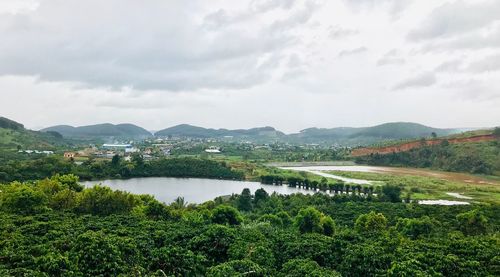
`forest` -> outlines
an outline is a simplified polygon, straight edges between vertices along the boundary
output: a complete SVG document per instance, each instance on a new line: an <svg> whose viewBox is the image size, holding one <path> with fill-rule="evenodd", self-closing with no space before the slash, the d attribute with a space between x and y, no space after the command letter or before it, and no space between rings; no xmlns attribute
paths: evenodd
<svg viewBox="0 0 500 277"><path fill-rule="evenodd" d="M63 174L73 174L77 176L82 180L90 180L110 178L155 177L195 177L229 179L242 179L244 174L229 167L226 163L207 159L189 158L175 158L146 161L139 155L133 155L130 161L125 161L121 156L115 155L111 161L105 160L90 160L86 161L81 164L77 164L71 160L65 159L56 156L42 157L34 159L24 160L13 160L0 164L0 182L37 180L49 177L58 173Z"/></svg>
<svg viewBox="0 0 500 277"><path fill-rule="evenodd" d="M331 196L319 193L312 195L270 195L263 189L252 192L247 189L228 198L218 198L199 205L186 205L181 197L168 206L147 195L135 195L99 186L83 189L76 175L55 175L50 178L29 182L15 182L0 186L0 275L5 276L383 276L500 276L500 241L498 235L500 212L499 205L429 206L400 202L396 190L383 188L378 196L369 198L355 194Z"/></svg>

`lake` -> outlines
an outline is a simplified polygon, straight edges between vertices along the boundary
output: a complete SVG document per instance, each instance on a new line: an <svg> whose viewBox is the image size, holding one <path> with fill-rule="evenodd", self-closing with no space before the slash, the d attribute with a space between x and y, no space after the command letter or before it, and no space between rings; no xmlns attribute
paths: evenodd
<svg viewBox="0 0 500 277"><path fill-rule="evenodd" d="M296 193L313 194L314 192L310 190L291 188L287 186L281 186L265 185L258 182L240 181L212 179L190 178L151 177L150 177L145 178L119 179L112 180L94 181L80 182L86 187L91 187L100 183L114 190L120 190L130 192L136 194L147 194L152 195L158 200L167 203L172 203L176 197L183 197L189 203L194 203L199 204L213 199L220 196L235 194L240 194L244 188L249 188L253 194L258 188L264 188L270 195L274 192L281 194L289 194Z"/></svg>
<svg viewBox="0 0 500 277"><path fill-rule="evenodd" d="M244 188L249 188L253 194L258 188L264 188L270 195L274 192L281 194L289 194L296 193L313 194L315 191L298 188L292 188L285 185L281 186L265 185L257 182L211 179L191 178L147 177L145 178L122 179L110 180L81 182L86 187L90 187L100 183L115 190L120 190L130 192L136 194L147 194L152 195L158 200L167 203L172 203L176 197L183 197L189 203L195 203L197 204L212 200L217 197L234 194L240 194ZM319 165L315 166L283 166L279 168L298 171L305 171L325 177L342 180L348 183L363 184L376 184L372 181L359 179L353 179L335 175L334 171L344 171L367 172L397 174L406 175L429 176L450 180L464 180L468 182L478 182L478 177L465 174L433 171L422 169L396 168L370 166L336 165L330 166L324 165ZM452 205L469 204L464 202L442 200L424 200L419 202L420 204L439 205ZM458 198L469 199L467 198L459 197L457 193L449 193L449 195Z"/></svg>

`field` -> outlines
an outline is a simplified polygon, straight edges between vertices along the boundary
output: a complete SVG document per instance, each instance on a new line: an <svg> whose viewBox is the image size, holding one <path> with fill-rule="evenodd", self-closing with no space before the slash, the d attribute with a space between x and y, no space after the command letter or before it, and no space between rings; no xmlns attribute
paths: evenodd
<svg viewBox="0 0 500 277"><path fill-rule="evenodd" d="M471 197L473 201L500 204L500 182L497 177L491 176L486 177L464 174L458 174L440 171L422 170L410 170L405 173L405 169L395 169L395 171L386 173L364 172L332 171L328 173L350 178L380 181L388 184L403 185L405 194L410 194L411 199L417 200L432 199L459 200L455 197L446 193L458 193L467 197Z"/></svg>

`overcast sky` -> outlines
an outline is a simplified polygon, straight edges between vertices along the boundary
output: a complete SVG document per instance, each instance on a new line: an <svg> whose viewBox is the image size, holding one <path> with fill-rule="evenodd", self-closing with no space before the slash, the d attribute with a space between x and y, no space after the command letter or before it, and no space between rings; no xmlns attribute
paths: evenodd
<svg viewBox="0 0 500 277"><path fill-rule="evenodd" d="M0 0L0 114L34 128L60 124L80 125L100 123L134 123L153 131L181 123L218 128L244 128L260 126L273 126L288 133L308 127L367 126L394 121L412 121L436 127L479 127L500 125L500 0L316 0L186 1L150 0L144 1L104 0Z"/></svg>

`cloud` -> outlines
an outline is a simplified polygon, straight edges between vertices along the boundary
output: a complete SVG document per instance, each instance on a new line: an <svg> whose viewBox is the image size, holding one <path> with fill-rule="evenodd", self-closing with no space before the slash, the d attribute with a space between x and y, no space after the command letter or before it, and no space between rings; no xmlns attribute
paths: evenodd
<svg viewBox="0 0 500 277"><path fill-rule="evenodd" d="M344 28L337 26L330 26L329 30L329 34L328 34L331 39L338 39L347 37L355 35L359 33L359 31L354 29L350 29Z"/></svg>
<svg viewBox="0 0 500 277"><path fill-rule="evenodd" d="M500 54L497 53L483 57L477 60L473 61L466 65L465 66L463 60L453 60L444 62L437 66L435 70L437 72L448 72L448 73L452 72L456 73L457 72L470 74L473 73L479 74L480 73L500 71Z"/></svg>
<svg viewBox="0 0 500 277"><path fill-rule="evenodd" d="M382 56L377 62L377 66L394 65L400 65L405 63L405 59L399 57L398 52L396 49L393 49Z"/></svg>
<svg viewBox="0 0 500 277"><path fill-rule="evenodd" d="M343 0L344 4L345 4L352 10L357 12L359 11L368 10L381 7L386 9L393 19L395 19L413 3L413 0Z"/></svg>
<svg viewBox="0 0 500 277"><path fill-rule="evenodd" d="M275 22L271 25L271 29L276 32L282 32L288 30L297 26L308 22L312 17L315 12L319 6L316 2L310 1L306 1L303 8L295 12L289 16L284 19L273 21Z"/></svg>
<svg viewBox="0 0 500 277"><path fill-rule="evenodd" d="M103 122L133 122L153 130L185 122L211 127L239 128L270 125L286 131L295 131L312 126L329 127L342 125L363 126L384 122L405 120L445 127L494 125L500 116L499 76L496 53L500 53L500 21L492 13L474 8L488 4L493 10L498 0L445 0L423 1L385 0L274 0L210 1L152 0L139 2L131 0L0 0L0 110L2 115L17 119L29 126L44 126L65 123L81 125ZM468 7L454 11L458 24L434 21L432 11L447 2ZM416 39L408 39L410 31L417 35ZM452 89L443 84L456 84ZM401 89L403 93L395 93L394 89ZM442 114L455 114L444 118ZM429 109L422 114L422 107Z"/></svg>
<svg viewBox="0 0 500 277"><path fill-rule="evenodd" d="M500 54L495 54L486 57L478 61L476 61L470 64L467 68L468 71L479 73L486 72L500 71Z"/></svg>
<svg viewBox="0 0 500 277"><path fill-rule="evenodd" d="M272 20L261 18L262 14L241 9L231 10L220 8L210 11L211 6L204 7L204 1L151 1L148 5L134 1L111 0L104 2L96 0L83 1L75 0L41 1L37 9L27 13L4 16L0 17L0 34L2 38L0 45L0 75L38 76L39 80L75 83L89 87L102 87L117 90L127 87L142 90L190 91L204 89L239 89L253 87L269 81L279 66L280 62L262 68L261 61L271 55L278 57L299 42L298 35L289 31L299 28L311 18L318 5L311 2L279 1L268 5L269 9L260 8L269 11L271 6L281 7L284 11L271 16Z"/></svg>
<svg viewBox="0 0 500 277"><path fill-rule="evenodd" d="M339 52L338 56L341 57L349 56L358 54L363 53L369 50L367 48L363 46L364 47L358 47L358 48L342 50L343 51Z"/></svg>
<svg viewBox="0 0 500 277"><path fill-rule="evenodd" d="M467 79L455 80L453 82L449 83L443 85L444 88L454 91L456 96L464 100L468 101L472 100L477 101L491 101L496 99L500 99L500 87L496 84L492 84L487 81L479 79L469 78L471 79Z"/></svg>
<svg viewBox="0 0 500 277"><path fill-rule="evenodd" d="M466 33L488 25L494 21L500 19L500 2L495 0L489 0L489 1L473 4L462 1L456 1L451 3L447 3L434 9L428 17L420 24L421 26L408 33L408 40L417 41L441 38L445 38Z"/></svg>
<svg viewBox="0 0 500 277"><path fill-rule="evenodd" d="M251 1L250 5L253 11L261 12L265 12L278 8L284 9L288 10L288 9L292 8L296 1L297 0L254 0L252 1Z"/></svg>
<svg viewBox="0 0 500 277"><path fill-rule="evenodd" d="M419 75L418 76L409 78L399 83L393 87L393 90L401 90L409 88L416 88L427 87L431 86L437 82L436 77L433 73L429 72L427 72Z"/></svg>
<svg viewBox="0 0 500 277"><path fill-rule="evenodd" d="M435 69L436 72L454 72L459 71L462 64L462 61L460 60L453 60L449 61L446 61L437 66Z"/></svg>

